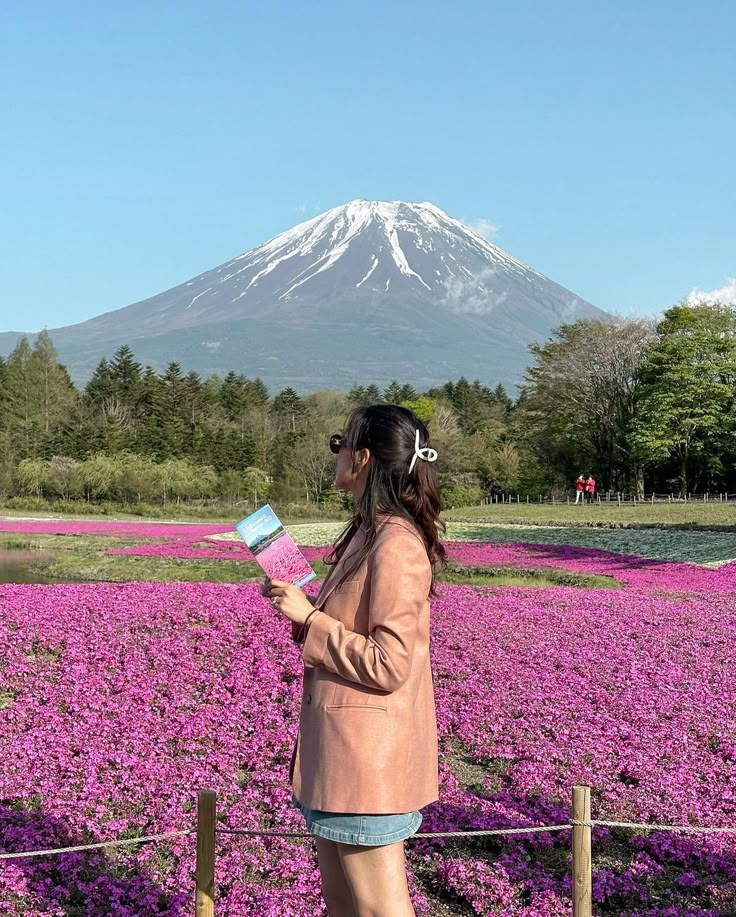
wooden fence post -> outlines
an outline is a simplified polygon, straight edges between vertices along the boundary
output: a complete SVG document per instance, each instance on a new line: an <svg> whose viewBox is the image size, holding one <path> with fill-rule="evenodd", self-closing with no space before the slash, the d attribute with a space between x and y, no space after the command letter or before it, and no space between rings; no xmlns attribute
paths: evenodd
<svg viewBox="0 0 736 917"><path fill-rule="evenodd" d="M572 873L573 917L592 917L592 876L591 827L574 826L572 830ZM574 820L583 821L590 821L590 787L577 785L573 787L572 808L572 816Z"/></svg>
<svg viewBox="0 0 736 917"><path fill-rule="evenodd" d="M216 821L216 794L211 791L201 791L198 795L197 824L196 869L196 917L214 917L215 877L214 873L215 855Z"/></svg>

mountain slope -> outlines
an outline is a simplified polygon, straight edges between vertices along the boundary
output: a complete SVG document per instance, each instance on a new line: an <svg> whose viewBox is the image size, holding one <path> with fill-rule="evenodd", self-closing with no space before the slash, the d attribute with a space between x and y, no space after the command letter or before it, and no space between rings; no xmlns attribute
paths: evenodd
<svg viewBox="0 0 736 917"><path fill-rule="evenodd" d="M291 385L303 392L322 387L347 387L355 381L385 383L396 377L420 387L463 375L489 382L516 383L527 361L528 343L545 338L560 322L606 314L484 239L431 204L354 201L298 225L254 249L163 293L76 325L50 330L61 357L77 380L87 377L101 356L108 355L122 342L130 345L139 359L160 369L173 359L204 374L234 370L261 377L270 388ZM11 350L19 335L0 334L0 354Z"/></svg>

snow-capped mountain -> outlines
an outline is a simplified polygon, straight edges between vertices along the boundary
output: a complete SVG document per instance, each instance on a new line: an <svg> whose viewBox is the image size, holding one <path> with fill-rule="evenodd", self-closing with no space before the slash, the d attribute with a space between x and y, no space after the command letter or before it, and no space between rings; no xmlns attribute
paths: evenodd
<svg viewBox="0 0 736 917"><path fill-rule="evenodd" d="M491 383L516 383L527 360L528 343L544 338L560 322L605 314L497 247L430 203L376 202L356 200L308 220L224 264L156 296L76 325L50 331L74 378L85 378L102 355L109 354L122 342L131 346L138 358L160 369L171 359L205 374L233 369L262 378L271 388L291 385L302 391L398 379L419 387L463 375ZM10 349L18 335L0 335L0 353Z"/></svg>

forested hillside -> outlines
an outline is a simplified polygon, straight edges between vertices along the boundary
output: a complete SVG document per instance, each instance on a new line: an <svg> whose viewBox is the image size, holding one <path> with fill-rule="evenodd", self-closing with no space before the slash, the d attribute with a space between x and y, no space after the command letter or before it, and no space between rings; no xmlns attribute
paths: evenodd
<svg viewBox="0 0 736 917"><path fill-rule="evenodd" d="M532 347L524 385L514 394L493 381L493 353L489 353L486 380L460 379L420 392L406 378L381 389L365 380L347 392L323 391L300 397L291 387L271 394L261 380L236 372L204 378L173 361L161 374L140 363L125 344L100 362L84 387L76 387L59 361L51 337L43 331L31 345L24 337L0 367L0 493L6 501L20 498L149 504L191 501L271 502L314 508L346 505L334 488L334 459L327 447L328 435L339 430L355 405L383 402L406 404L428 423L439 458L437 468L446 507L472 504L499 493L542 494L565 492L579 472L594 474L601 490L676 493L703 490L736 490L736 412L736 311L717 303L673 306L659 323L625 320L584 320L561 326L544 345Z"/></svg>

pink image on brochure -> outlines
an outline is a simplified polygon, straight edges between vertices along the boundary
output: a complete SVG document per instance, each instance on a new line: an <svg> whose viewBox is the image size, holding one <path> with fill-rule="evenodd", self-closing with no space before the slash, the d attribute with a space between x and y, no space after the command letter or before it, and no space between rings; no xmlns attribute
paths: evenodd
<svg viewBox="0 0 736 917"><path fill-rule="evenodd" d="M257 560L267 574L272 579L278 579L301 585L310 580L315 576L310 566L290 537L286 534L257 555Z"/></svg>

